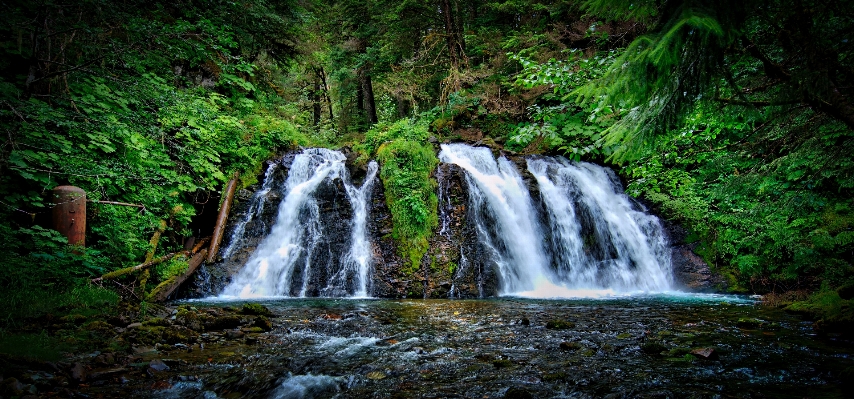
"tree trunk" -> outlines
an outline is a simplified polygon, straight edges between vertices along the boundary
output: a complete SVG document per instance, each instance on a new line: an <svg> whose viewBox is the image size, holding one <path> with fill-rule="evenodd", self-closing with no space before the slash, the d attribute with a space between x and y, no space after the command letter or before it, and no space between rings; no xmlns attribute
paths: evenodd
<svg viewBox="0 0 854 399"><path fill-rule="evenodd" d="M313 108L313 122L314 126L319 126L321 119L321 113L322 109L321 104L321 98L320 94L321 90L321 86L319 78L315 78L313 90L311 95Z"/></svg>
<svg viewBox="0 0 854 399"><path fill-rule="evenodd" d="M465 49L463 37L458 27L458 20L455 14L453 6L451 4L451 0L439 0L439 8L443 18L447 46L450 60L451 68L458 69L465 59Z"/></svg>
<svg viewBox="0 0 854 399"><path fill-rule="evenodd" d="M328 107L329 119L332 123L334 120L331 97L329 93L330 91L328 83L326 77L325 71L322 67L318 70L319 72L319 76L321 81L323 85L323 92L325 99L325 101Z"/></svg>
<svg viewBox="0 0 854 399"><path fill-rule="evenodd" d="M364 107L369 124L374 124L378 122L374 95L372 85L371 77L367 72L363 71L360 78L364 100Z"/></svg>

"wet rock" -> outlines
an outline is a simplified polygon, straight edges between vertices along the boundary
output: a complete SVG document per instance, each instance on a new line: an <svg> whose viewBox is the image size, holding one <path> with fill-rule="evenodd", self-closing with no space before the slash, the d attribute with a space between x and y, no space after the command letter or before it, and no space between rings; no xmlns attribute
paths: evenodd
<svg viewBox="0 0 854 399"><path fill-rule="evenodd" d="M85 382L87 377L87 371L84 365L78 362L73 364L69 370L69 374L72 380L78 383Z"/></svg>
<svg viewBox="0 0 854 399"><path fill-rule="evenodd" d="M143 326L143 324L138 322L134 322L136 323L132 323L126 326L126 329L133 329L138 328Z"/></svg>
<svg viewBox="0 0 854 399"><path fill-rule="evenodd" d="M241 314L248 315L254 315L259 316L272 317L273 313L269 309L262 305L257 303L247 303L249 304L244 304L240 311Z"/></svg>
<svg viewBox="0 0 854 399"><path fill-rule="evenodd" d="M258 316L252 322L252 327L256 327L261 329L263 331L269 331L273 330L273 322L265 316Z"/></svg>
<svg viewBox="0 0 854 399"><path fill-rule="evenodd" d="M189 309L183 308L179 308L176 317L176 323L183 326L196 331L200 331L204 330L204 325L202 320L197 313Z"/></svg>
<svg viewBox="0 0 854 399"><path fill-rule="evenodd" d="M520 324L524 326L528 326L530 325L530 321L527 317L520 319Z"/></svg>
<svg viewBox="0 0 854 399"><path fill-rule="evenodd" d="M386 374L381 371L374 371L367 373L366 377L371 380L381 380L387 378Z"/></svg>
<svg viewBox="0 0 854 399"><path fill-rule="evenodd" d="M492 361L493 366L497 368L507 368L513 365L512 361L508 359L496 359Z"/></svg>
<svg viewBox="0 0 854 399"><path fill-rule="evenodd" d="M153 326L164 327L168 327L172 325L172 324L169 319L161 318L152 318L147 320L142 323L143 326L148 326L155 327Z"/></svg>
<svg viewBox="0 0 854 399"><path fill-rule="evenodd" d="M690 354L700 359L707 360L717 360L719 357L717 352L715 348L699 348L691 351Z"/></svg>
<svg viewBox="0 0 854 399"><path fill-rule="evenodd" d="M545 327L548 329L561 330L571 329L575 327L575 324L571 322L563 320L551 320L547 322Z"/></svg>
<svg viewBox="0 0 854 399"><path fill-rule="evenodd" d="M651 355L659 355L663 351L668 350L665 346L660 343L652 341L648 341L650 342L646 342L640 346L641 351L646 354Z"/></svg>
<svg viewBox="0 0 854 399"><path fill-rule="evenodd" d="M242 324L242 319L238 316L230 315L228 316L224 316L216 317L208 321L205 325L205 329L210 331L213 330L223 330L237 328Z"/></svg>
<svg viewBox="0 0 854 399"><path fill-rule="evenodd" d="M756 329L760 327L764 324L764 321L758 319L752 318L740 318L736 323L737 327L745 329Z"/></svg>
<svg viewBox="0 0 854 399"><path fill-rule="evenodd" d="M533 399L534 396L528 391L522 388L511 387L504 394L503 398L508 399Z"/></svg>
<svg viewBox="0 0 854 399"><path fill-rule="evenodd" d="M226 332L226 338L231 339L238 339L244 337L245 333L239 330L231 330Z"/></svg>
<svg viewBox="0 0 854 399"><path fill-rule="evenodd" d="M115 368L104 370L100 370L92 372L88 377L89 379L94 381L99 380L103 380L112 378L129 370L127 368L119 367L120 368Z"/></svg>
<svg viewBox="0 0 854 399"><path fill-rule="evenodd" d="M159 359L154 359L149 362L149 368L159 372L164 371L170 369L170 368L163 360Z"/></svg>
<svg viewBox="0 0 854 399"><path fill-rule="evenodd" d="M574 351L584 348L582 347L584 346L579 343L575 342L562 342L559 346L560 349L566 351Z"/></svg>
<svg viewBox="0 0 854 399"><path fill-rule="evenodd" d="M2 381L2 391L4 395L15 396L19 396L23 394L25 385L15 378L8 378Z"/></svg>
<svg viewBox="0 0 854 399"><path fill-rule="evenodd" d="M107 366L115 364L115 358L114 354L110 353L105 353L97 356L93 359L93 362L98 365Z"/></svg>

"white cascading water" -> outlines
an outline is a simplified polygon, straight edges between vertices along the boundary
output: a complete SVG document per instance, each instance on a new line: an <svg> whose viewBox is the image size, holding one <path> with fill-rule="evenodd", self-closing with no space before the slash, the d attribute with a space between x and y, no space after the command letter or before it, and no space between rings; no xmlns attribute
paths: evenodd
<svg viewBox="0 0 854 399"><path fill-rule="evenodd" d="M497 266L500 276L500 294L536 297L592 297L632 291L662 291L670 289L670 260L663 232L655 217L632 209L630 200L623 192L615 176L604 168L589 164L573 164L561 158L544 158L528 160L528 169L536 177L549 221L550 234L544 234L530 196L515 166L503 156L496 161L488 148L477 148L462 144L441 145L440 161L455 164L464 169L469 190L469 205L480 244ZM583 206L589 216L579 217L579 206Z"/></svg>
<svg viewBox="0 0 854 399"><path fill-rule="evenodd" d="M549 262L543 246L542 233L537 223L537 217L527 190L518 172L511 162L502 157L496 161L488 148L477 148L462 144L442 144L439 156L440 161L457 165L466 171L466 179L469 190L469 206L475 213L474 223L480 243L485 247L498 267L501 278L500 294L511 294L533 290L540 286L549 285L553 276L547 268Z"/></svg>
<svg viewBox="0 0 854 399"><path fill-rule="evenodd" d="M323 234L318 203L313 194L325 180L342 179L354 216L350 248L342 260L346 270L339 270L322 291L323 295L348 296L368 296L371 263L370 246L366 231L367 204L377 168L375 161L370 163L369 172L361 189L353 187L344 164L345 156L340 152L318 148L310 148L297 155L292 163L284 189L285 196L279 207L276 220L269 234L257 247L241 270L224 289L220 296L244 298L305 296L308 282L312 273L311 256ZM298 292L290 292L295 271L301 271L302 281ZM339 278L338 273L344 272L343 278Z"/></svg>
<svg viewBox="0 0 854 399"><path fill-rule="evenodd" d="M370 196L378 169L377 163L372 161L368 166L368 172L362 186L357 188L351 184L345 182L345 188L353 210L351 241L350 249L342 260L343 267L330 279L329 284L324 290L324 296L343 296L349 294L353 297L361 298L368 297L371 280L370 275L373 254L367 230ZM346 286L347 277L355 274L357 283L355 291L351 293L344 293L341 289Z"/></svg>
<svg viewBox="0 0 854 399"><path fill-rule="evenodd" d="M278 165L276 162L271 162L267 168L261 189L255 192L250 201L250 204L245 215L235 226L229 239L229 243L221 253L222 258L226 259L230 257L238 246L244 235L246 226L252 219L260 216L263 212L266 196L272 190L273 178L273 174Z"/></svg>
<svg viewBox="0 0 854 399"><path fill-rule="evenodd" d="M555 271L559 279L574 288L599 289L611 289L619 292L636 291L665 291L671 288L671 269L669 249L664 231L656 217L633 208L631 200L624 192L618 179L611 170L594 164L579 162L573 163L561 157L528 159L528 169L537 180L541 196L546 207L550 226L552 251L555 262Z"/></svg>

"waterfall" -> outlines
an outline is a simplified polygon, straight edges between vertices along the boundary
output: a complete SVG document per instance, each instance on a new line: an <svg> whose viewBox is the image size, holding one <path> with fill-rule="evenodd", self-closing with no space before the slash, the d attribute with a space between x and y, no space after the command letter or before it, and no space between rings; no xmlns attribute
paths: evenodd
<svg viewBox="0 0 854 399"><path fill-rule="evenodd" d="M307 296L310 282L322 275L332 276L325 281L326 287L319 290L320 294L331 296L368 296L371 254L366 225L368 213L367 204L377 169L376 162L371 162L368 167L368 174L361 188L353 187L344 164L345 156L337 151L313 148L305 150L294 158L283 190L284 198L279 206L277 217L268 236L263 239L243 267L223 290L221 296L245 298L277 296ZM331 252L329 245L322 249L322 244L339 235L341 231L325 231L322 219L322 210L316 196L317 189L324 184L333 184L337 179L343 184L352 210L353 218L350 222L349 248L340 259L335 259L335 254L328 254L326 265L313 264L325 251ZM326 269L316 270L318 266L326 266Z"/></svg>
<svg viewBox="0 0 854 399"><path fill-rule="evenodd" d="M660 291L669 289L671 284L669 247L662 227L657 218L640 210L636 210L613 171L597 165L582 162L572 163L562 157L527 159L528 169L538 182L541 196L546 207L551 233L551 246L555 262L555 271L559 280L573 287L593 289L613 289L617 291Z"/></svg>
<svg viewBox="0 0 854 399"><path fill-rule="evenodd" d="M495 161L489 148L476 148L463 144L442 144L439 156L440 161L457 165L466 171L466 181L469 188L469 207L479 241L497 267L501 278L500 294L510 294L533 290L537 287L547 284L553 279L547 267L549 261L542 240L543 234L540 229L530 196L518 172L511 162L502 157Z"/></svg>
<svg viewBox="0 0 854 399"><path fill-rule="evenodd" d="M473 224L487 266L493 265L499 274L500 294L539 297L601 296L619 292L646 291L662 291L670 288L670 263L667 243L662 228L655 217L633 208L631 200L624 194L618 179L609 169L586 163L572 163L562 158L539 158L527 160L529 172L536 178L542 209L538 211L520 174L512 162L503 157L495 159L488 148L477 148L462 144L444 144L438 157L442 162L456 164L464 170L469 193L469 223Z"/></svg>
<svg viewBox="0 0 854 399"><path fill-rule="evenodd" d="M358 297L369 297L370 280L369 276L371 268L372 250L367 231L367 223L369 215L369 207L370 197L378 168L377 163L372 161L368 166L368 173L362 186L357 188L350 184L345 184L346 192L353 210L353 217L350 249L342 261L344 267L330 279L330 283L324 290L325 296L345 296L342 290L346 285L348 275L356 275L356 287L351 296Z"/></svg>
<svg viewBox="0 0 854 399"><path fill-rule="evenodd" d="M230 237L228 246L224 248L221 254L222 258L229 258L237 247L244 235L246 226L252 219L260 216L263 212L266 196L272 188L273 180L273 174L279 163L271 162L267 167L261 189L255 192L250 201L250 204L244 216L235 226Z"/></svg>

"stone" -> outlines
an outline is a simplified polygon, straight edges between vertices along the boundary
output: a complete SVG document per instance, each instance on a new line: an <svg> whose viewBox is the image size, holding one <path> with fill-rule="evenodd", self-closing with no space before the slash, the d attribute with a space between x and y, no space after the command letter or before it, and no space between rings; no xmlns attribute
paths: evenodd
<svg viewBox="0 0 854 399"><path fill-rule="evenodd" d="M264 316L269 317L273 316L273 313L266 307L260 304L256 303L247 303L249 304L244 304L240 311L241 314L248 315Z"/></svg>
<svg viewBox="0 0 854 399"><path fill-rule="evenodd" d="M719 357L717 351L713 348L699 348L691 351L690 354L700 359L705 360L717 360Z"/></svg>
<svg viewBox="0 0 854 399"><path fill-rule="evenodd" d="M245 334L245 333L239 330L231 330L227 332L226 333L226 337L229 339L235 339L242 338Z"/></svg>
<svg viewBox="0 0 854 399"><path fill-rule="evenodd" d="M85 382L87 377L87 371L85 367L82 363L74 363L71 367L69 371L70 376L73 381L80 383Z"/></svg>
<svg viewBox="0 0 854 399"><path fill-rule="evenodd" d="M255 318L253 322L252 327L257 327L264 331L272 331L273 327L272 323L268 317L262 315Z"/></svg>
<svg viewBox="0 0 854 399"><path fill-rule="evenodd" d="M205 330L222 330L231 329L239 327L242 323L242 319L238 316L232 316L222 316L214 318L205 324Z"/></svg>
<svg viewBox="0 0 854 399"><path fill-rule="evenodd" d="M559 346L560 350L570 351L574 351L583 348L583 345L580 344L576 342L562 342Z"/></svg>
<svg viewBox="0 0 854 399"><path fill-rule="evenodd" d="M170 367L162 360L158 359L154 359L149 362L149 367L154 370L159 372L160 371L164 371L170 369Z"/></svg>
<svg viewBox="0 0 854 399"><path fill-rule="evenodd" d="M665 346L660 343L650 341L652 342L646 342L640 346L641 351L649 355L659 355L663 351L668 350Z"/></svg>

